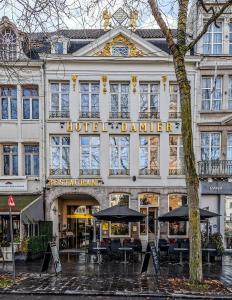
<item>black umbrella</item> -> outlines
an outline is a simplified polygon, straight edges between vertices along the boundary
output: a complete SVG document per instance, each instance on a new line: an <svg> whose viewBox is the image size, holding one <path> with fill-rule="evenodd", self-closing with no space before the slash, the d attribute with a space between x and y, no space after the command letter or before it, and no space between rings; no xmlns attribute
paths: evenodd
<svg viewBox="0 0 232 300"><path fill-rule="evenodd" d="M162 216L161 216L157 219L160 221L188 221L189 219L189 210L188 205L184 205L167 213ZM200 209L200 220L205 220L209 218L221 216L218 214L213 212L207 211L209 210Z"/></svg>
<svg viewBox="0 0 232 300"><path fill-rule="evenodd" d="M109 221L118 222L137 222L143 220L146 216L139 212L131 209L126 206L122 205L116 205L111 207L100 211L92 215L95 217L99 220Z"/></svg>

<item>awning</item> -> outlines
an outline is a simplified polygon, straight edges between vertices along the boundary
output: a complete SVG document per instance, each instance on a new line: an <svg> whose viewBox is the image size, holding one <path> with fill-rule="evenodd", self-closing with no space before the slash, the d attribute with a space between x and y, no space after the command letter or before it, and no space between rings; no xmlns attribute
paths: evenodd
<svg viewBox="0 0 232 300"><path fill-rule="evenodd" d="M20 214L21 216L21 220L25 223L31 223L44 220L43 205L43 197L40 195L36 194L33 195L12 195L15 203L15 207L12 207L12 214ZM0 215L8 215L9 213L8 200L9 195L0 195Z"/></svg>
<svg viewBox="0 0 232 300"><path fill-rule="evenodd" d="M116 222L138 222L143 220L146 216L139 212L131 209L126 206L122 205L116 205L111 207L100 211L92 215L95 217L99 220L111 221Z"/></svg>

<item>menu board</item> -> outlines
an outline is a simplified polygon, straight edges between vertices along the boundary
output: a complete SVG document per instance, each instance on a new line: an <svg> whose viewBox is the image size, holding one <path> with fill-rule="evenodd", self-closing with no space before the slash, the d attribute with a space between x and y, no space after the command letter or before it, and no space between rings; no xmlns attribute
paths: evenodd
<svg viewBox="0 0 232 300"><path fill-rule="evenodd" d="M59 253L55 242L49 242L47 246L47 249L44 255L43 261L41 269L41 273L46 271L47 273L50 262L51 258L52 258L54 266L54 267L56 274L62 272L62 268L59 256Z"/></svg>
<svg viewBox="0 0 232 300"><path fill-rule="evenodd" d="M147 246L147 247L143 263L141 271L141 273L146 272L148 268L150 257L150 256L152 257L152 261L155 272L155 273L157 276L160 270L160 264L158 252L154 242L149 242Z"/></svg>

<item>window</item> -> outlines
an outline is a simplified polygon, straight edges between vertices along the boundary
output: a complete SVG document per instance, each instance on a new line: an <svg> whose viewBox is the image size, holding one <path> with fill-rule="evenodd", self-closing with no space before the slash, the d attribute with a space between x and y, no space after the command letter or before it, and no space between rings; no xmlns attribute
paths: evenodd
<svg viewBox="0 0 232 300"><path fill-rule="evenodd" d="M170 83L169 88L170 101L169 106L169 118L172 119L181 118L181 113L180 100L179 89L178 84Z"/></svg>
<svg viewBox="0 0 232 300"><path fill-rule="evenodd" d="M64 46L63 42L59 41L60 42L55 42L54 46L54 50L55 54L56 54L60 55L64 53Z"/></svg>
<svg viewBox="0 0 232 300"><path fill-rule="evenodd" d="M129 136L121 136L117 135L119 136L110 136L110 175L129 175Z"/></svg>
<svg viewBox="0 0 232 300"><path fill-rule="evenodd" d="M228 133L227 138L227 160L232 160L232 133Z"/></svg>
<svg viewBox="0 0 232 300"><path fill-rule="evenodd" d="M155 119L159 118L159 100L160 86L159 84L151 83L140 83L140 118L155 118Z"/></svg>
<svg viewBox="0 0 232 300"><path fill-rule="evenodd" d="M203 39L203 54L212 54L216 55L218 54L222 54L222 22L217 22L215 26L215 23L214 23L209 26L207 33L204 34Z"/></svg>
<svg viewBox="0 0 232 300"><path fill-rule="evenodd" d="M139 159L140 163L139 170L139 174L142 175L159 175L159 136L140 136L140 142Z"/></svg>
<svg viewBox="0 0 232 300"><path fill-rule="evenodd" d="M110 118L129 118L129 84L125 83L112 83L110 84L111 102L111 107Z"/></svg>
<svg viewBox="0 0 232 300"><path fill-rule="evenodd" d="M232 23L229 23L229 54L232 54Z"/></svg>
<svg viewBox="0 0 232 300"><path fill-rule="evenodd" d="M140 235L147 236L148 234L150 235L157 235L158 233L158 215L159 197L157 194L151 193L142 193L138 195L139 204L141 213L147 216L144 220L140 221ZM152 237L154 240L154 236Z"/></svg>
<svg viewBox="0 0 232 300"><path fill-rule="evenodd" d="M3 145L3 156L4 174L2 175L18 175L18 146L16 145Z"/></svg>
<svg viewBox="0 0 232 300"><path fill-rule="evenodd" d="M99 118L99 95L100 87L99 83L80 83L81 106L80 118Z"/></svg>
<svg viewBox="0 0 232 300"><path fill-rule="evenodd" d="M232 76L229 76L229 80L228 95L228 109L231 110L232 110Z"/></svg>
<svg viewBox="0 0 232 300"><path fill-rule="evenodd" d="M221 135L220 133L210 132L202 132L201 135L201 160L218 160L220 159L221 145Z"/></svg>
<svg viewBox="0 0 232 300"><path fill-rule="evenodd" d="M231 249L232 247L232 204L232 197L230 196L225 196L224 199L225 206L224 207L224 236L225 248L227 249Z"/></svg>
<svg viewBox="0 0 232 300"><path fill-rule="evenodd" d="M130 228L129 224L128 222L120 223L115 222L111 222L110 225L110 232L111 236L129 236ZM110 206L121 205L129 207L129 202L130 198L129 194L117 193L119 194L110 194L109 196L110 202Z"/></svg>
<svg viewBox="0 0 232 300"><path fill-rule="evenodd" d="M205 77L206 76L202 77L202 110L205 111L217 111L221 109L222 99L222 77L218 75L215 79L213 76Z"/></svg>
<svg viewBox="0 0 232 300"><path fill-rule="evenodd" d="M112 56L128 56L129 54L129 50L127 46L122 44L123 45L118 45L112 46Z"/></svg>
<svg viewBox="0 0 232 300"><path fill-rule="evenodd" d="M22 90L23 96L23 119L39 119L39 107L38 88L36 87L23 87L23 92Z"/></svg>
<svg viewBox="0 0 232 300"><path fill-rule="evenodd" d="M80 139L80 175L100 175L100 140L99 136L89 136L85 135L87 136L81 136Z"/></svg>
<svg viewBox="0 0 232 300"><path fill-rule="evenodd" d="M30 175L38 176L39 174L39 145L24 145L25 163L25 175L29 176Z"/></svg>
<svg viewBox="0 0 232 300"><path fill-rule="evenodd" d="M69 158L70 150L70 137L68 136L52 136L51 139L51 164L50 175L70 175L70 162Z"/></svg>
<svg viewBox="0 0 232 300"><path fill-rule="evenodd" d="M177 135L170 135L169 138L169 175L180 175L184 174L184 168L183 161L184 163L183 148L182 137Z"/></svg>
<svg viewBox="0 0 232 300"><path fill-rule="evenodd" d="M15 120L17 119L17 88L15 87L1 87L1 118L4 120L10 119Z"/></svg>
<svg viewBox="0 0 232 300"><path fill-rule="evenodd" d="M123 205L129 207L129 198L130 200L129 194L117 193L119 194L110 194L110 205L111 207L117 205Z"/></svg>
<svg viewBox="0 0 232 300"><path fill-rule="evenodd" d="M15 33L12 29L8 28L4 28L0 33L0 60L6 61L11 60L16 60L17 58L17 37Z"/></svg>
<svg viewBox="0 0 232 300"><path fill-rule="evenodd" d="M51 105L50 118L60 118L64 117L65 118L69 117L69 91L70 87L69 83L60 83L56 82L58 83L52 83L50 84L51 94Z"/></svg>
<svg viewBox="0 0 232 300"><path fill-rule="evenodd" d="M187 222L183 221L171 221L173 222L169 222L169 236L186 236L187 234ZM169 211L171 211L184 205L187 205L187 196L185 195L175 194L171 194L173 195L169 195Z"/></svg>

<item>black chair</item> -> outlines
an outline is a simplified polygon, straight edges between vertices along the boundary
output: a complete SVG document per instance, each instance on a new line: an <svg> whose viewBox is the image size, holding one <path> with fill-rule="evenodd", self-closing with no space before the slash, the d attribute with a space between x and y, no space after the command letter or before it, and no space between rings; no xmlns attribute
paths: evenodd
<svg viewBox="0 0 232 300"><path fill-rule="evenodd" d="M168 255L169 246L169 242L165 239L159 239L158 243L158 247L161 259L163 257L167 257Z"/></svg>
<svg viewBox="0 0 232 300"><path fill-rule="evenodd" d="M90 242L87 250L86 256L86 260L89 262L92 255L98 256L97 255L97 250L93 248L96 248L97 246L97 242Z"/></svg>
<svg viewBox="0 0 232 300"><path fill-rule="evenodd" d="M177 251L174 250L174 248L178 248L178 244L177 243L175 244L170 244L169 246L168 253L168 257L169 261L173 262L177 262L178 260L178 255Z"/></svg>
<svg viewBox="0 0 232 300"><path fill-rule="evenodd" d="M119 259L121 259L121 251L118 249L122 246L121 245L120 239L115 239L111 241L110 247L111 253L111 257L118 260Z"/></svg>
<svg viewBox="0 0 232 300"><path fill-rule="evenodd" d="M138 254L138 257L140 254L141 260L142 262L142 244L140 239L134 239L134 240L131 244L133 248L135 254Z"/></svg>

